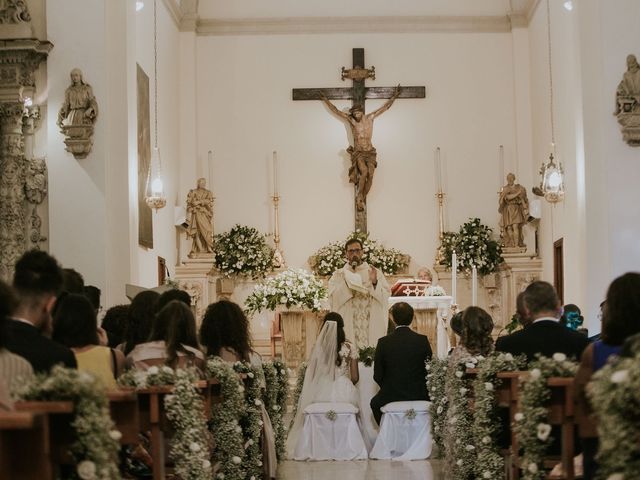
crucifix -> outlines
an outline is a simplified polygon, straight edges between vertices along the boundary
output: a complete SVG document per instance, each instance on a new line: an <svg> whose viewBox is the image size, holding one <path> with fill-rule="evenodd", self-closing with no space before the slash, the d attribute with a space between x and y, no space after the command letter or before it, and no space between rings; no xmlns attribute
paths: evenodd
<svg viewBox="0 0 640 480"><path fill-rule="evenodd" d="M364 53L364 48L353 48L353 68L349 69L342 67L341 80L352 79L352 86L347 88L315 88L293 89L293 100L322 100L333 113L348 123L352 133L354 145L350 146L347 150L351 158L351 166L349 170L349 181L354 184L355 196L355 229L364 232L368 232L367 223L366 197L371 187L374 173L377 163L377 153L371 142L374 119L390 108L396 98L425 98L425 87L366 87L364 82L369 78L375 81L375 67L365 68ZM368 114L365 113L365 99L388 99L386 103L376 110ZM347 99L352 100L352 106L348 113L342 112L328 100L333 99Z"/></svg>

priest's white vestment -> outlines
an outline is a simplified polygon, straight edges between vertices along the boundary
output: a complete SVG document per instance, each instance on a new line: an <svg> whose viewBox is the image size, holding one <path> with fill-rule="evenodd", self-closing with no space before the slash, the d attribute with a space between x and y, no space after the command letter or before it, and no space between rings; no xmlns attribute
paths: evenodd
<svg viewBox="0 0 640 480"><path fill-rule="evenodd" d="M348 264L341 269L335 271L329 281L328 293L329 297L330 309L340 314L344 318L346 338L354 343L358 349L367 346L376 346L378 339L386 334L388 319L388 301L390 294L390 288L381 270L377 268L377 286L373 286L369 278L370 267L365 261L354 269Z"/></svg>

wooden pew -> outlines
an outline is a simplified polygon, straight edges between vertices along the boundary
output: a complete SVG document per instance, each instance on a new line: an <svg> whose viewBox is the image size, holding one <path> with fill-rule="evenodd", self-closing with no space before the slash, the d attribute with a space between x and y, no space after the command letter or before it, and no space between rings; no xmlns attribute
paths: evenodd
<svg viewBox="0 0 640 480"><path fill-rule="evenodd" d="M54 480L54 468L51 461L49 424L47 414L26 412L0 412L0 478L4 479L37 480Z"/></svg>
<svg viewBox="0 0 640 480"><path fill-rule="evenodd" d="M509 412L510 432L510 447L509 451L511 459L510 466L511 479L516 480L519 478L519 470L517 462L519 448L516 434L513 426L515 422L515 415L518 410L518 397L520 378L528 373L524 371L509 371L507 372L498 372L497 377L502 382L496 388L495 392L497 405L504 408L508 408Z"/></svg>
<svg viewBox="0 0 640 480"><path fill-rule="evenodd" d="M139 435L141 431L140 424L140 414L138 404L138 397L134 388L122 388L111 390L106 393L109 400L110 415L115 425L115 427L122 435L120 440L120 444L125 445L135 445L140 442Z"/></svg>

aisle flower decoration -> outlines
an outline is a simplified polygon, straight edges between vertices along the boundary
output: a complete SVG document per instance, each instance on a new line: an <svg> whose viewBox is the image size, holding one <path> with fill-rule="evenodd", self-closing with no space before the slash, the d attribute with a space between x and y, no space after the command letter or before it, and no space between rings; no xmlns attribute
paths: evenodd
<svg viewBox="0 0 640 480"><path fill-rule="evenodd" d="M211 404L211 424L213 425L214 457L219 463L217 472L214 478L218 480L246 480L250 478L247 474L246 455L244 446L243 431L240 422L245 406L244 394L245 389L240 378L230 364L217 357L210 357L206 364L206 373L208 378L215 378L220 382L222 400L222 404Z"/></svg>
<svg viewBox="0 0 640 480"><path fill-rule="evenodd" d="M497 442L501 431L501 425L495 392L502 385L502 380L497 377L498 372L509 372L521 370L525 365L525 359L521 357L514 357L509 353L494 353L479 364L478 372L474 385L475 409L473 423L473 432L474 440L477 450L477 458L475 472L475 478L482 479L495 479L502 478L505 468L503 455Z"/></svg>
<svg viewBox="0 0 640 480"><path fill-rule="evenodd" d="M302 361L298 369L296 383L293 394L293 403L292 415L289 426L288 430L290 431L293 425L297 412L298 406L304 383L304 378L306 373L307 363Z"/></svg>
<svg viewBox="0 0 640 480"><path fill-rule="evenodd" d="M503 260L501 243L494 239L493 230L489 227L482 224L479 218L472 218L461 226L458 232L445 232L437 256L448 269L452 268L451 261L453 252L457 252L458 268L469 275L472 269L472 265L476 265L479 275L485 275L495 272Z"/></svg>
<svg viewBox="0 0 640 480"><path fill-rule="evenodd" d="M357 231L351 234L343 241L334 241L322 247L310 257L309 262L312 270L316 275L323 276L330 276L334 271L343 267L346 263L345 250L345 244L348 240L357 239L363 243L363 260L369 264L378 268L386 275L392 275L400 272L407 268L409 263L409 256L393 248L386 248L378 242L369 238L368 234Z"/></svg>
<svg viewBox="0 0 640 480"><path fill-rule="evenodd" d="M262 370L258 371L257 368L246 362L236 362L233 366L234 371L247 377L244 381L245 389L245 406L240 421L240 425L243 431L243 436L245 444L246 462L246 469L248 478L259 479L262 475L263 456L260 446L260 439L263 426L264 425L261 412L262 401L260 379L263 374Z"/></svg>
<svg viewBox="0 0 640 480"><path fill-rule="evenodd" d="M541 480L546 478L546 474L543 468L543 458L548 446L552 443L551 428L548 422L548 413L544 403L549 400L551 393L546 380L551 377L574 377L579 366L574 362L568 360L565 354L557 353L551 358L541 356L535 361L529 364L529 376L521 383L520 394L522 409L516 416L515 429L518 441L523 451L521 462L524 480Z"/></svg>
<svg viewBox="0 0 640 480"><path fill-rule="evenodd" d="M169 421L173 430L173 434L169 441L169 458L173 461L176 474L181 478L187 478L195 480L209 480L212 475L212 467L210 457L212 438L206 427L206 419L203 398L193 384L200 378L194 369L173 369L168 366L153 366L145 371L131 370L122 375L117 381L122 385L142 389L150 387L172 385L173 389L172 393L164 396L164 407Z"/></svg>
<svg viewBox="0 0 640 480"><path fill-rule="evenodd" d="M263 368L266 384L266 391L264 397L266 409L270 417L275 434L276 440L276 451L279 461L285 460L286 455L286 428L284 424L284 416L286 412L288 396L289 396L289 378L288 371L284 363L278 360L263 363Z"/></svg>
<svg viewBox="0 0 640 480"><path fill-rule="evenodd" d="M448 363L447 359L441 359L434 357L426 364L427 373L426 382L430 401L431 431L434 443L437 445L439 454L444 455L444 436L446 429L446 421L448 402L445 389L447 367Z"/></svg>
<svg viewBox="0 0 640 480"><path fill-rule="evenodd" d="M71 425L76 435L76 441L71 445L70 452L76 465L73 478L85 480L116 480L121 478L118 466L119 439L122 435L115 428L109 413L109 405L105 389L101 381L91 374L73 369L67 369L56 365L49 374L38 374L24 383L14 386L13 395L20 400L39 401L71 401L74 405L74 413Z"/></svg>
<svg viewBox="0 0 640 480"><path fill-rule="evenodd" d="M633 357L616 357L607 365L595 373L592 380L587 387L587 394L598 420L599 450L596 458L599 464L599 475L604 479L628 479L637 478L640 467L640 456L638 452L640 437L640 338Z"/></svg>
<svg viewBox="0 0 640 480"><path fill-rule="evenodd" d="M225 277L236 276L250 277L254 279L264 278L268 272L273 270L274 249L267 244L267 236L252 227L236 225L228 231L214 236L214 265Z"/></svg>
<svg viewBox="0 0 640 480"><path fill-rule="evenodd" d="M315 312L321 309L321 302L327 298L327 291L322 282L314 277L314 275L302 269L294 269L290 268L274 277L269 278L256 285L253 291L244 302L248 314L257 313L263 310L275 310L278 305L283 305L288 308L293 307L307 308Z"/></svg>

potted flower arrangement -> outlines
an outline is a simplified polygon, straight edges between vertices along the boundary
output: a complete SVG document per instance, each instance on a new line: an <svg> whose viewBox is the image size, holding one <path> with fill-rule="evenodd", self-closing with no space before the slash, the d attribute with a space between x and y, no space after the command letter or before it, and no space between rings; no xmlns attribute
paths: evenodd
<svg viewBox="0 0 640 480"><path fill-rule="evenodd" d="M472 266L476 265L479 275L487 275L496 271L499 265L503 262L501 244L493 238L493 232L491 228L482 224L479 218L471 218L468 222L464 223L457 232L445 232L438 253L438 258L447 269L451 269L451 260L453 252L457 252L458 268L467 273L471 273Z"/></svg>
<svg viewBox="0 0 640 480"><path fill-rule="evenodd" d="M214 241L214 264L224 277L238 276L256 279L262 278L273 269L274 249L267 244L266 235L262 234L255 228L236 224L231 230L215 236Z"/></svg>
<svg viewBox="0 0 640 480"><path fill-rule="evenodd" d="M398 273L406 269L409 263L409 256L393 248L386 248L376 241L369 238L368 234L357 231L351 234L343 241L334 241L322 247L318 250L310 257L309 262L312 270L316 275L323 276L330 276L334 271L343 267L346 262L344 247L346 241L353 239L359 239L363 244L363 260L369 264L381 269L384 274L391 275Z"/></svg>
<svg viewBox="0 0 640 480"><path fill-rule="evenodd" d="M322 282L312 274L302 269L294 269L290 268L275 276L267 279L256 286L245 302L245 306L248 313L258 313L263 310L275 310L277 305L283 305L288 308L293 307L307 308L315 312L321 309L321 301L327 298L327 291Z"/></svg>

